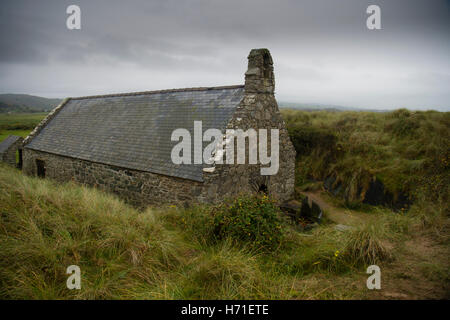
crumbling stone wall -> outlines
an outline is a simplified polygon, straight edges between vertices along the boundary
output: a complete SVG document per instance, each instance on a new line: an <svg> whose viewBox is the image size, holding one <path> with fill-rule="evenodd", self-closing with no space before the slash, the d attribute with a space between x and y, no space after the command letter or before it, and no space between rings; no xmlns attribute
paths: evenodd
<svg viewBox="0 0 450 320"><path fill-rule="evenodd" d="M11 166L16 167L17 165L16 158L16 154L18 150L22 148L22 146L23 138L19 137L15 142L8 147L8 149L1 153L0 154L0 161L4 162Z"/></svg>

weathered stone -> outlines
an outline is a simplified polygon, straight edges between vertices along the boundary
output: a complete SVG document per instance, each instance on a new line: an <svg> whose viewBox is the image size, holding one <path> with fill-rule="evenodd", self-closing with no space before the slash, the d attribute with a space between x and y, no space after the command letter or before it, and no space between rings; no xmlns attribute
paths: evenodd
<svg viewBox="0 0 450 320"><path fill-rule="evenodd" d="M22 147L23 138L18 136L14 136L10 135L0 144L0 161L7 163L9 165L16 167L22 167L22 161L21 157ZM19 163L16 163L16 154L19 150Z"/></svg>

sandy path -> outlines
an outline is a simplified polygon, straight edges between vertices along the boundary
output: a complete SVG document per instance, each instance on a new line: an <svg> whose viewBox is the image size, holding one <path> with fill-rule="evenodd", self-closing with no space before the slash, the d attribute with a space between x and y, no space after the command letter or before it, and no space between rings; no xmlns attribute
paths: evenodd
<svg viewBox="0 0 450 320"><path fill-rule="evenodd" d="M312 200L317 203L324 212L324 213L329 219L338 224L351 225L358 225L365 222L372 217L368 215L360 212L353 211L348 209L336 207L331 204L324 199L323 192L300 192L304 195L308 197L310 201Z"/></svg>

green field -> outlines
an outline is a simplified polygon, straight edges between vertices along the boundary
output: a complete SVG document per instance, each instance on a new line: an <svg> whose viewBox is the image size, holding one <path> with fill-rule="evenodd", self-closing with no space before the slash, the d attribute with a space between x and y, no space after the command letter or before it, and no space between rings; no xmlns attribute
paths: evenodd
<svg viewBox="0 0 450 320"><path fill-rule="evenodd" d="M0 164L0 299L351 299L406 299L429 298L448 299L450 295L450 230L448 202L449 170L448 165L449 113L396 111L388 113L350 112L309 112L282 110L297 152L296 197L299 201L306 193L322 207L325 217L323 223L307 231L287 218L268 197L242 197L218 206L205 205L187 208L172 206L139 210L128 205L117 197L95 189L71 183L60 184L50 180L24 176L20 171ZM371 206L361 202L360 193L350 190L364 190L368 180L375 175L393 195L404 192L411 196L412 202L402 210L385 206ZM367 290L366 267L375 263L382 269L382 290ZM66 267L73 264L80 265L82 276L82 290L66 289ZM334 195L323 190L323 179L334 173L349 192ZM1 115L0 124L13 129L9 124L20 125L40 120L41 115L13 115L8 123ZM337 228L338 224L350 226L345 230Z"/></svg>
<svg viewBox="0 0 450 320"><path fill-rule="evenodd" d="M11 135L15 135L20 136L25 138L39 123L46 115L46 113L34 113L22 114L12 113L10 114L0 113L0 142L4 140L7 136Z"/></svg>

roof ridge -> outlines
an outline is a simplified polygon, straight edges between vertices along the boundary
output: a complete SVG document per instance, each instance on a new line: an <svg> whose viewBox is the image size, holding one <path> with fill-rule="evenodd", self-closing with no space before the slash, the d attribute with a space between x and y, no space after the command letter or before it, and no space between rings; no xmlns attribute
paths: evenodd
<svg viewBox="0 0 450 320"><path fill-rule="evenodd" d="M100 95L85 96L77 97L71 97L70 100L94 99L95 98L117 97L122 96L131 96L151 94L178 92L201 91L216 90L227 89L231 89L244 88L244 85L230 85L228 86L202 87L183 88L175 89L168 89L149 91L134 92L124 93L120 93Z"/></svg>

